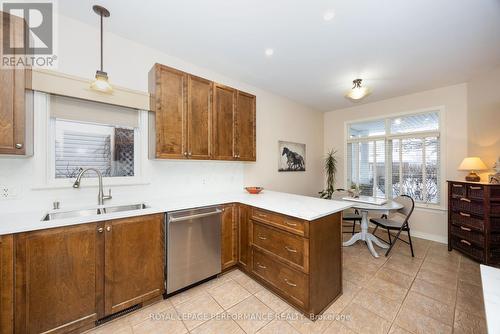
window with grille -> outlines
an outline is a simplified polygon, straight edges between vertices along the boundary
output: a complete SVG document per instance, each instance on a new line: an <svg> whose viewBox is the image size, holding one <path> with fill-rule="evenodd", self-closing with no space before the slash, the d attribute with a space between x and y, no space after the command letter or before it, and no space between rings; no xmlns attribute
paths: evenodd
<svg viewBox="0 0 500 334"><path fill-rule="evenodd" d="M52 96L50 113L54 152L53 157L53 178L58 179L75 178L81 169L93 168L99 171L103 177L135 177L136 163L135 159L136 137L138 129L138 114L136 110L58 96ZM96 173L89 171L84 177L95 177Z"/></svg>
<svg viewBox="0 0 500 334"><path fill-rule="evenodd" d="M348 123L347 154L347 185L358 188L361 195L390 198L403 194L411 196L416 202L424 203L439 204L441 187L440 176L440 123L438 111L428 112L363 122Z"/></svg>

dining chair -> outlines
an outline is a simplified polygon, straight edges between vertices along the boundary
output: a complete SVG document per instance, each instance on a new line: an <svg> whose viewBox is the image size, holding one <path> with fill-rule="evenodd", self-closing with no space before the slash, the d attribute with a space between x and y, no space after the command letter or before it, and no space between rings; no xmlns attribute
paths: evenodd
<svg viewBox="0 0 500 334"><path fill-rule="evenodd" d="M353 212L352 210L347 211L347 210L343 212L343 221L353 222L352 225L352 236L355 232L356 222L361 223L362 216L361 215L357 209L356 208ZM349 192L345 190L340 188L334 191L332 195L332 199L335 200L342 200L343 197L345 197L349 196ZM351 232L342 232L345 233L351 233Z"/></svg>
<svg viewBox="0 0 500 334"><path fill-rule="evenodd" d="M375 235L376 230L380 227L386 229L389 240L387 241L377 236L377 237L390 245L385 255L387 257L398 239L410 246L412 257L414 257L414 252L410 232L409 219L414 209L414 200L409 195L400 195L392 200L404 206L388 218L386 214L380 218L374 218L370 219L370 222L376 225L373 234ZM408 237L408 241L400 238L400 235L403 231L407 232ZM397 231L397 232L392 242L391 231Z"/></svg>

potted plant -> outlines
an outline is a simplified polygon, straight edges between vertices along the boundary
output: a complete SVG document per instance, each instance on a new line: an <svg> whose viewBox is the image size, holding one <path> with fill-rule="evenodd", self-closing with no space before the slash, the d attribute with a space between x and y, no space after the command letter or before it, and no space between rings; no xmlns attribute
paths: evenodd
<svg viewBox="0 0 500 334"><path fill-rule="evenodd" d="M327 176L326 183L326 189L319 192L321 198L326 199L331 199L334 191L334 187L337 169L337 165L338 161L336 155L337 152L332 149L326 155L324 162L324 168Z"/></svg>

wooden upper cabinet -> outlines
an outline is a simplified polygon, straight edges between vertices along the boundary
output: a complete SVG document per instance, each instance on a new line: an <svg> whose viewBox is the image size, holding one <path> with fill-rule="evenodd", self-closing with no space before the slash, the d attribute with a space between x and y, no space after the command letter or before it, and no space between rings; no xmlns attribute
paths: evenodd
<svg viewBox="0 0 500 334"><path fill-rule="evenodd" d="M115 313L132 306L162 295L165 291L164 278L165 253L164 236L164 225L163 214L152 215L120 219L107 222L105 226L105 284L104 288L105 294L105 314L107 315Z"/></svg>
<svg viewBox="0 0 500 334"><path fill-rule="evenodd" d="M237 253L238 249L237 218L237 206L234 204L230 204L223 207L222 222L222 236L221 240L222 246L221 256L222 270L226 269L232 266L237 264L238 258Z"/></svg>
<svg viewBox="0 0 500 334"><path fill-rule="evenodd" d="M237 92L235 126L235 136L236 156L238 160L247 161L256 161L256 96L239 91Z"/></svg>
<svg viewBox="0 0 500 334"><path fill-rule="evenodd" d="M235 112L236 90L226 86L215 84L214 87L214 102L213 125L213 157L217 160L233 160L236 158L234 137L235 133Z"/></svg>
<svg viewBox="0 0 500 334"><path fill-rule="evenodd" d="M213 82L196 76L188 75L187 114L187 143L188 157L198 159L211 159L212 109L212 92Z"/></svg>
<svg viewBox="0 0 500 334"><path fill-rule="evenodd" d="M29 144L26 142L27 126L26 121L25 88L31 74L30 69L10 69L0 68L0 154L19 155L24 155L29 153L25 147ZM0 60L3 52L3 31L10 31L16 45L23 45L23 39L25 23L22 19L0 11L1 28L0 39Z"/></svg>
<svg viewBox="0 0 500 334"><path fill-rule="evenodd" d="M102 301L103 239L98 231L99 225L94 223L16 234L15 242L15 333L68 332L84 326L90 325L102 316L99 309Z"/></svg>
<svg viewBox="0 0 500 334"><path fill-rule="evenodd" d="M157 64L151 70L149 74L149 85L151 94L151 107L155 114L149 116L154 118L155 127L149 127L155 134L155 138L150 138L154 141L154 147L150 147L154 152L154 158L184 158L187 151L186 143L187 105L186 91L187 81L187 74L181 71Z"/></svg>

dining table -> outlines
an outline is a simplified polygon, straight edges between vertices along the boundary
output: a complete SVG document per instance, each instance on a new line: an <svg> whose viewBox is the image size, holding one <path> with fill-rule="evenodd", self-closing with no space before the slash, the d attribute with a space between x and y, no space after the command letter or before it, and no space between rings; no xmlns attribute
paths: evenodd
<svg viewBox="0 0 500 334"><path fill-rule="evenodd" d="M381 215L388 215L392 211L396 211L404 207L400 203L390 200L380 200L380 199L368 196L360 196L356 198L344 197L341 200L350 202L352 204L352 208L357 209L361 214L361 231L355 234L347 241L342 244L346 247L350 246L361 240L365 242L371 254L377 259L379 256L373 245L373 243L382 248L386 249L390 246L388 244L380 240L368 230L369 225L368 214L370 211L377 212Z"/></svg>

